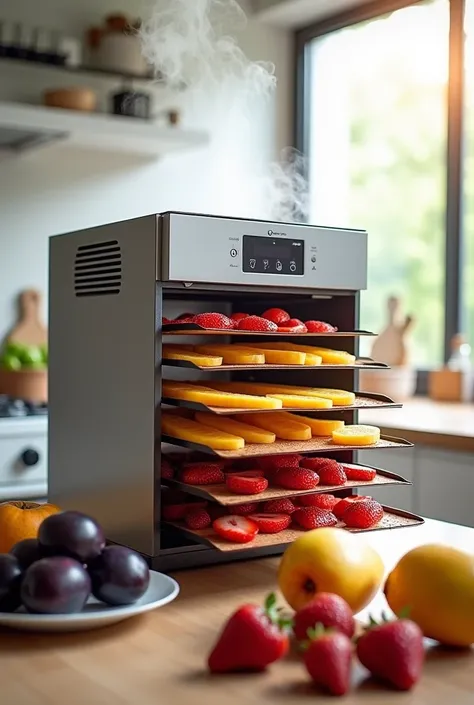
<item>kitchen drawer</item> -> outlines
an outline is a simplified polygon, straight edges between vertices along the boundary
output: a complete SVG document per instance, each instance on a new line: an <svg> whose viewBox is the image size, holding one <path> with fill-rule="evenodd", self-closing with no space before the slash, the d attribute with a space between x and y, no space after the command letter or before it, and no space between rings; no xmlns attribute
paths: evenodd
<svg viewBox="0 0 474 705"><path fill-rule="evenodd" d="M47 480L47 422L45 418L29 418L25 419L6 419L0 421L0 489L8 485L14 486L44 484Z"/></svg>

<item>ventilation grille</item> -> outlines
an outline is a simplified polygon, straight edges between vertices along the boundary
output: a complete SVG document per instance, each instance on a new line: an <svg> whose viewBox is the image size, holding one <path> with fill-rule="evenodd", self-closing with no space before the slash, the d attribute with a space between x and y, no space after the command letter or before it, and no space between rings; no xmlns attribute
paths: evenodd
<svg viewBox="0 0 474 705"><path fill-rule="evenodd" d="M122 278L122 266L121 249L117 240L79 246L76 255L75 261L74 278L75 294L79 297L92 296L115 295L120 293Z"/></svg>

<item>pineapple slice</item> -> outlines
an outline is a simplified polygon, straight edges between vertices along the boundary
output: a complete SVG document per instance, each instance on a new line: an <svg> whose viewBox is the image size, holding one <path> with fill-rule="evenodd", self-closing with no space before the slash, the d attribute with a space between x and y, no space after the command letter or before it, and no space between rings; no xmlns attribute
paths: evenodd
<svg viewBox="0 0 474 705"><path fill-rule="evenodd" d="M312 387L311 392L320 397L330 399L334 406L352 406L355 402L355 395L353 392L342 390L326 388L320 388Z"/></svg>
<svg viewBox="0 0 474 705"><path fill-rule="evenodd" d="M282 342L277 342L274 344L271 345L276 349L289 350L296 350L321 357L323 364L340 365L350 365L354 364L356 357L348 352L344 351L298 344ZM255 347L262 348L267 344L263 343L258 343L253 346Z"/></svg>
<svg viewBox="0 0 474 705"><path fill-rule="evenodd" d="M275 433L264 430L232 418L223 417L207 412L196 412L195 417L196 421L210 427L232 434L240 436L248 443L273 444L276 439Z"/></svg>
<svg viewBox="0 0 474 705"><path fill-rule="evenodd" d="M310 426L313 437L331 437L332 432L344 428L345 422L340 420L320 419L313 418L302 415L290 414L292 413L281 411L283 412L277 412L281 415L293 420L300 421Z"/></svg>
<svg viewBox="0 0 474 705"><path fill-rule="evenodd" d="M327 404L328 400L323 398L319 398L314 396L309 396L286 394L266 394L267 397L281 400L283 408L308 409L315 409L328 408Z"/></svg>
<svg viewBox="0 0 474 705"><path fill-rule="evenodd" d="M309 426L305 424L285 418L279 411L271 414L264 414L252 413L245 416L246 420L253 425L276 434L277 438L285 440L305 441L311 439L311 430Z"/></svg>
<svg viewBox="0 0 474 705"><path fill-rule="evenodd" d="M337 444L355 446L365 446L377 444L380 439L380 430L378 427L365 425L349 425L341 429L336 430L332 432L332 441Z"/></svg>
<svg viewBox="0 0 474 705"><path fill-rule="evenodd" d="M222 357L225 364L246 365L261 365L265 364L265 355L262 351L245 347L230 345L201 345L195 347L196 352L207 355L217 355Z"/></svg>
<svg viewBox="0 0 474 705"><path fill-rule="evenodd" d="M317 394L314 388L308 387L295 387L288 385L283 385L248 382L213 382L213 386L217 389L228 392L236 392L244 394L271 395L283 394L318 398L321 404L317 407L312 408L331 408L334 404L327 394ZM339 392L342 394L351 394L347 392Z"/></svg>
<svg viewBox="0 0 474 705"><path fill-rule="evenodd" d="M201 403L207 406L212 406L226 408L263 409L282 409L282 401L263 396L259 396L231 393L216 390L208 387L173 381L163 380L162 386L163 396L171 398Z"/></svg>
<svg viewBox="0 0 474 705"><path fill-rule="evenodd" d="M268 347L263 347L259 348L255 347L250 348L245 346L247 350L251 349L255 351L264 354L265 362L268 364L283 365L306 365L306 354L302 352L294 350L279 350ZM233 347L239 347L243 350L244 346L238 345Z"/></svg>
<svg viewBox="0 0 474 705"><path fill-rule="evenodd" d="M203 445L216 450L241 450L245 445L244 438L214 429L189 419L171 414L162 413L161 421L162 431L166 435L179 439Z"/></svg>
<svg viewBox="0 0 474 705"><path fill-rule="evenodd" d="M183 347L163 345L162 356L164 359L188 361L200 367L210 367L221 366L223 362L223 358L219 356L204 355L199 353L193 352L192 348L187 348Z"/></svg>

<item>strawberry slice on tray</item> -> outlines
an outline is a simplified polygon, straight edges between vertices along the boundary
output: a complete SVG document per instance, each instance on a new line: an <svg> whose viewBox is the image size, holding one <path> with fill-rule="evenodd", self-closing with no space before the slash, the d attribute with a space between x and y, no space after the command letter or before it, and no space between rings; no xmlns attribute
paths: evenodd
<svg viewBox="0 0 474 705"><path fill-rule="evenodd" d="M234 473L228 473L226 477L226 485L228 490L234 494L251 495L259 494L265 491L268 486L268 481L263 475L263 471L257 470L250 470Z"/></svg>
<svg viewBox="0 0 474 705"><path fill-rule="evenodd" d="M243 544L251 542L259 532L258 524L247 517L235 515L229 515L218 518L212 524L213 529L218 536L230 542Z"/></svg>
<svg viewBox="0 0 474 705"><path fill-rule="evenodd" d="M253 514L248 517L257 524L260 533L265 534L275 534L287 529L291 522L291 518L289 514L278 513L272 514L263 513L261 514Z"/></svg>

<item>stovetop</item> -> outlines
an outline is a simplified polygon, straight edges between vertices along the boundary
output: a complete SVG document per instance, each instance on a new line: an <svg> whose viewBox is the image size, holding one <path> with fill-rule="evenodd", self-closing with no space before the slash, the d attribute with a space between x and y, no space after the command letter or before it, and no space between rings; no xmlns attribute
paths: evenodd
<svg viewBox="0 0 474 705"><path fill-rule="evenodd" d="M32 402L28 402L20 399L14 399L4 395L0 395L0 418L14 418L32 416L42 416L47 415L47 404L37 404Z"/></svg>

